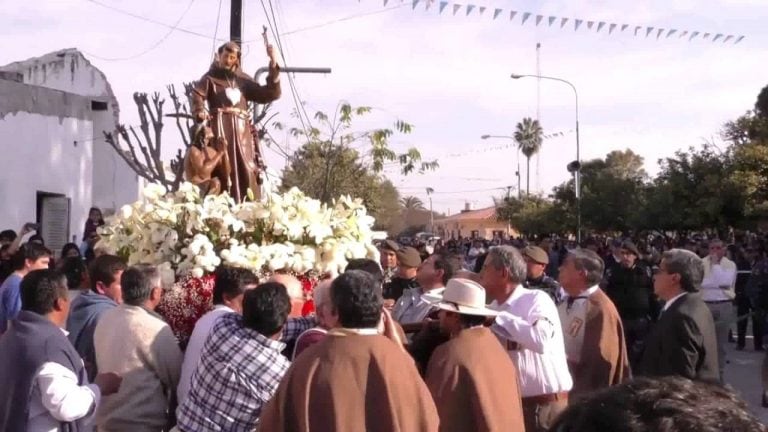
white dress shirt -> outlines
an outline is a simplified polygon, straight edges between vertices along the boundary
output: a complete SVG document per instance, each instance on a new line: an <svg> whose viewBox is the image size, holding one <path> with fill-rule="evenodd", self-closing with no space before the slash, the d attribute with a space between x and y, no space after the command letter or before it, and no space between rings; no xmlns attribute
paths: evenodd
<svg viewBox="0 0 768 432"><path fill-rule="evenodd" d="M27 427L27 432L56 432L60 430L61 422L70 422L85 418L87 424L92 420L101 396L100 389L94 384L79 385L77 377L74 372L62 365L54 362L46 362L40 368L34 378L30 400ZM62 330L66 336L66 331Z"/></svg>
<svg viewBox="0 0 768 432"><path fill-rule="evenodd" d="M205 342L213 327L217 319L224 314L234 312L234 310L225 305L216 305L213 309L202 316L197 322L190 337L184 356L180 378L177 390L178 405L180 408L189 393L191 386L191 380L199 362Z"/></svg>
<svg viewBox="0 0 768 432"><path fill-rule="evenodd" d="M499 338L518 369L521 397L528 397L570 391L573 385L567 363L562 330L557 308L551 298L543 291L535 289L527 289L519 284L508 299L502 304L493 301L489 307L501 311L491 329Z"/></svg>
<svg viewBox="0 0 768 432"><path fill-rule="evenodd" d="M666 302L665 303L662 309L662 313L667 311L676 300L677 300L688 293L687 292L683 292L670 299Z"/></svg>
<svg viewBox="0 0 768 432"><path fill-rule="evenodd" d="M434 304L424 301L421 297L424 292L419 287L406 290L397 302L393 310L392 315L395 320L402 324L416 323L420 323L426 318L428 314L436 308ZM426 292L426 293L440 295L444 290L444 288L437 288Z"/></svg>
<svg viewBox="0 0 768 432"><path fill-rule="evenodd" d="M735 297L735 284L737 273L737 268L734 262L725 257L722 258L718 264L713 264L709 255L703 259L705 269L704 278L701 285L702 299L706 302L719 302L733 300ZM722 286L727 286L727 289L723 289Z"/></svg>

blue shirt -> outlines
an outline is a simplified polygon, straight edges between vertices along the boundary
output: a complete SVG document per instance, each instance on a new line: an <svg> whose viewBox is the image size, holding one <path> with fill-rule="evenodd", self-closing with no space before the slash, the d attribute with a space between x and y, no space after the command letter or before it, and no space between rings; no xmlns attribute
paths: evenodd
<svg viewBox="0 0 768 432"><path fill-rule="evenodd" d="M21 279L23 278L14 273L9 276L6 279L0 287L0 333L4 333L7 329L7 322L16 318L21 309L20 287Z"/></svg>

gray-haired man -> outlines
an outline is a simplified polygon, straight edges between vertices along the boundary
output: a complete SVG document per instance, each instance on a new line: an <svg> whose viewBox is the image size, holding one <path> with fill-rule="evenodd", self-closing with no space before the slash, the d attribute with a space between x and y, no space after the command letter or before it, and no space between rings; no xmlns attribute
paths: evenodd
<svg viewBox="0 0 768 432"><path fill-rule="evenodd" d="M680 249L673 249L664 253L658 269L654 277L654 292L665 302L660 319L646 341L645 351L639 366L638 375L657 376L678 375L691 379L706 381L720 381L715 327L712 315L698 293L704 274L704 263L695 253Z"/></svg>
<svg viewBox="0 0 768 432"><path fill-rule="evenodd" d="M480 281L492 302L490 307L500 311L491 329L501 341L518 370L518 379L520 386L526 431L547 431L556 418L567 406L568 394L573 384L568 368L561 325L555 302L542 290L525 288L522 284L526 278L526 263L519 251L512 246L498 246L490 249L481 272Z"/></svg>

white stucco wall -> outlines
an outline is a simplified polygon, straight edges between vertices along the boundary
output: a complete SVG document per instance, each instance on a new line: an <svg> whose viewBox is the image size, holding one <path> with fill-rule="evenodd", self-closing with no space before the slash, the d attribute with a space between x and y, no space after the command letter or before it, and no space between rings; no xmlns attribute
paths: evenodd
<svg viewBox="0 0 768 432"><path fill-rule="evenodd" d="M91 192L92 148L90 144L73 144L79 137L92 135L92 121L69 117L60 118L25 112L16 112L0 119L0 144L4 169L0 173L0 196L2 200L0 207L0 229L20 229L24 223L36 221L37 203L37 191L65 195L71 199L69 231L69 240L74 235L79 241L92 199Z"/></svg>
<svg viewBox="0 0 768 432"><path fill-rule="evenodd" d="M108 111L91 111L92 131L91 135L81 135L76 139L92 147L92 161L90 175L91 201L86 207L98 206L107 212L138 199L139 193L139 184L137 176L103 138L103 132L113 130L119 121L119 105L104 74L94 66L76 49L65 49L53 53L3 66L0 70L13 71L21 73L25 84L49 88L87 97L91 100L108 103Z"/></svg>

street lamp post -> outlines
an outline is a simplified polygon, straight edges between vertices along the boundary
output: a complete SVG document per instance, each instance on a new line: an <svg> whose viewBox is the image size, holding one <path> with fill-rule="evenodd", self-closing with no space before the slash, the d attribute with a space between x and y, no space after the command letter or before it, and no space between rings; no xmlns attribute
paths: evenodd
<svg viewBox="0 0 768 432"><path fill-rule="evenodd" d="M571 87L575 95L576 139L576 161L579 165L579 169L574 173L575 185L575 193L577 201L577 242L581 244L581 192L580 171L580 145L579 122L579 114L578 93L576 87L570 82L564 79L554 77L531 74L511 74L511 78L516 79L528 77L550 80L557 81L564 83Z"/></svg>
<svg viewBox="0 0 768 432"><path fill-rule="evenodd" d="M517 169L516 173L517 181L518 201L521 199L521 185L520 164L520 160L519 156L520 152L520 148L518 144L517 149ZM480 139L486 140L491 138L506 139L510 140L515 141L514 137L510 136L494 135L482 135Z"/></svg>
<svg viewBox="0 0 768 432"><path fill-rule="evenodd" d="M435 234L434 227L434 216L432 203L432 199L431 194L435 191L431 187L427 187L426 190L428 196L430 209L429 207L430 215L430 232L433 236Z"/></svg>

